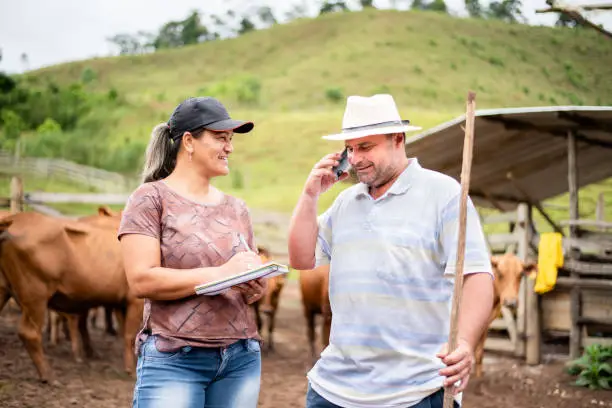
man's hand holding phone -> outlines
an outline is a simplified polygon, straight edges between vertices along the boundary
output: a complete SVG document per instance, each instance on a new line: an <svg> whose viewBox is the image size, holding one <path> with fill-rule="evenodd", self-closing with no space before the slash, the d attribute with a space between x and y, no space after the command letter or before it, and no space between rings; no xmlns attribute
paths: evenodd
<svg viewBox="0 0 612 408"><path fill-rule="evenodd" d="M317 197L331 188L335 183L345 179L349 176L347 172L349 166L348 159L348 153L345 148L342 153L333 153L325 156L318 162L314 166L305 184L304 193L313 197ZM337 174L340 174L339 178Z"/></svg>

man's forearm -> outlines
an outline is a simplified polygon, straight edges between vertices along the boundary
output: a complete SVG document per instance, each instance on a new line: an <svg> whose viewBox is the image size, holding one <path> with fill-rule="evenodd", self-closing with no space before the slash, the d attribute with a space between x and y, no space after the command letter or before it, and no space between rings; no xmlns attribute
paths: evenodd
<svg viewBox="0 0 612 408"><path fill-rule="evenodd" d="M315 263L315 253L318 230L316 209L317 211L317 199L307 194L302 194L299 199L295 210L290 222L288 237L288 244L289 260L290 264L293 268L301 270L313 268Z"/></svg>
<svg viewBox="0 0 612 408"><path fill-rule="evenodd" d="M468 342L473 350L482 335L487 328L493 305L493 281L491 276L487 273L467 274L464 279L462 298L458 326L458 337Z"/></svg>

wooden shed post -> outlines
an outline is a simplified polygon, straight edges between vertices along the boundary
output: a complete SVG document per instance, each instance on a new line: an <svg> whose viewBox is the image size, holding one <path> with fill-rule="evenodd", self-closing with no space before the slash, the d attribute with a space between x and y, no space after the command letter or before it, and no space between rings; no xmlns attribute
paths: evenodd
<svg viewBox="0 0 612 408"><path fill-rule="evenodd" d="M528 277L524 277L525 287L525 333L526 337L525 356L526 363L529 365L535 365L540 364L541 356L541 326L539 302L539 297L535 291L535 280ZM533 255L535 255L531 249L529 244L532 240L533 222L533 210L531 204L520 209L525 212L526 223L525 224L525 231L520 238L519 245L521 255L525 255L520 259L524 262L533 259Z"/></svg>
<svg viewBox="0 0 612 408"><path fill-rule="evenodd" d="M526 344L525 342L526 334L526 279L524 277L520 284L519 291L517 317L517 334L515 346L515 355L518 357L524 357ZM517 208L517 221L514 232L517 239L516 256L523 261L527 258L528 244L529 241L527 223L529 222L528 207L526 203L520 203Z"/></svg>
<svg viewBox="0 0 612 408"><path fill-rule="evenodd" d="M24 197L22 180L19 176L15 176L11 178L10 191L10 212L12 213L23 212L23 203Z"/></svg>
<svg viewBox="0 0 612 408"><path fill-rule="evenodd" d="M568 180L569 202L569 209L570 221L575 221L579 219L578 184L577 163L577 150L575 134L572 130L568 130ZM569 349L570 358L574 359L579 357L581 348L581 328L579 323L581 303L580 289L579 285L574 284L570 293L570 314L571 318L570 337L570 351ZM574 250L572 240L577 237L577 227L574 225L570 225L569 232L570 249L568 255L570 259L578 256ZM575 271L571 271L571 279L578 280L579 276Z"/></svg>

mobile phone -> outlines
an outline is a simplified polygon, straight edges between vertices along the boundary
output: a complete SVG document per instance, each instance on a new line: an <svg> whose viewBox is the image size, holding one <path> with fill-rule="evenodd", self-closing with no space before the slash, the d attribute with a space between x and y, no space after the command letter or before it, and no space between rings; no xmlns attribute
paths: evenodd
<svg viewBox="0 0 612 408"><path fill-rule="evenodd" d="M338 178L349 168L348 155L347 148L345 148L342 153L340 158L338 166L336 166L332 167L332 171L336 176Z"/></svg>

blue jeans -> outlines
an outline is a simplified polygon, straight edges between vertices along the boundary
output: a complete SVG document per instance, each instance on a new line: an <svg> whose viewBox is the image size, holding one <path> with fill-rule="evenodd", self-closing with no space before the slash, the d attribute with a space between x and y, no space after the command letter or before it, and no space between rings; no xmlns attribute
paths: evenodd
<svg viewBox="0 0 612 408"><path fill-rule="evenodd" d="M306 399L306 408L343 408L328 401L322 397L311 388L310 384L308 384L308 389ZM442 387L440 390L430 395L415 405L411 406L410 408L443 408L444 389ZM455 400L454 405L455 408L459 408L459 405Z"/></svg>
<svg viewBox="0 0 612 408"><path fill-rule="evenodd" d="M256 408L260 390L261 360L260 343L252 339L238 341L225 348L200 348L184 347L176 352L159 352L155 346L155 336L149 336L140 349L137 367L137 377L133 398L133 408L154 408L161 407L184 408Z"/></svg>

